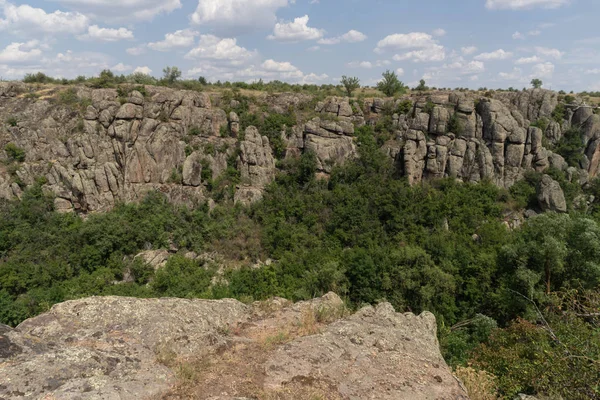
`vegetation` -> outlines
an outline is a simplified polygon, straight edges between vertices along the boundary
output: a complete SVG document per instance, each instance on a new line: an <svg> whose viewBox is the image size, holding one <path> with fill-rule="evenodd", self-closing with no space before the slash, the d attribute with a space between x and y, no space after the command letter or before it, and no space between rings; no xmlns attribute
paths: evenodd
<svg viewBox="0 0 600 400"><path fill-rule="evenodd" d="M564 133L556 147L555 152L561 155L570 166L578 167L580 162L583 160L583 151L584 146L581 129L575 128L571 128L564 132Z"/></svg>
<svg viewBox="0 0 600 400"><path fill-rule="evenodd" d="M532 78L531 84L533 88L538 89L542 87L543 86L543 82L539 79L538 78L534 78L533 80Z"/></svg>
<svg viewBox="0 0 600 400"><path fill-rule="evenodd" d="M377 84L377 89L384 93L386 96L391 97L397 94L402 94L406 92L406 88L404 84L400 81L396 73L392 71L388 70L382 74L383 79Z"/></svg>
<svg viewBox="0 0 600 400"><path fill-rule="evenodd" d="M360 88L360 80L356 77L348 77L344 75L345 76L342 76L341 82L345 89L347 93L348 97L352 97L352 92L359 88Z"/></svg>
<svg viewBox="0 0 600 400"><path fill-rule="evenodd" d="M5 147L4 149L7 155L9 160L18 162L22 162L25 161L25 156L26 158L25 151L21 148L20 148L13 143L8 143Z"/></svg>
<svg viewBox="0 0 600 400"><path fill-rule="evenodd" d="M429 90L429 87L426 86L426 81L423 79L421 79L418 86L414 89L417 91L424 91Z"/></svg>
<svg viewBox="0 0 600 400"><path fill-rule="evenodd" d="M179 69L179 68L175 66L173 67L168 67L170 66L163 68L163 78L168 84L172 84L174 83L181 77L182 73Z"/></svg>

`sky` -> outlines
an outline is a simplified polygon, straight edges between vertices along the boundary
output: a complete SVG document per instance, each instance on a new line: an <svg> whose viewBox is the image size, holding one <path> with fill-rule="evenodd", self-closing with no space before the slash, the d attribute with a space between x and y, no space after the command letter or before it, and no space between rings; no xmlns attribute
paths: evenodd
<svg viewBox="0 0 600 400"><path fill-rule="evenodd" d="M160 77L165 66L178 66L184 78L195 79L202 75L209 80L233 81L280 80L292 83L338 83L343 75L359 77L362 85L374 86L385 70L394 70L411 88L424 78L429 86L444 87L525 88L533 78L541 78L546 88L569 91L600 90L600 1L592 0L225 0L0 0L0 79L21 79L25 74L40 71L55 77L95 76L105 68L119 74L140 72Z"/></svg>

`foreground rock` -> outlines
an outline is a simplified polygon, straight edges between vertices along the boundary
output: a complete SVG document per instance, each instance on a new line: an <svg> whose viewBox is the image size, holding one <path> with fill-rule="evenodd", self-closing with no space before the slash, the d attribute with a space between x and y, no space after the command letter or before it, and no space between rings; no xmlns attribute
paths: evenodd
<svg viewBox="0 0 600 400"><path fill-rule="evenodd" d="M14 330L0 326L0 398L113 399L169 398L233 399L237 397L301 399L316 395L331 399L467 399L466 394L449 370L439 352L434 317L428 313L418 316L396 313L388 303L366 308L344 319L343 302L333 293L322 298L295 304L279 299L248 306L234 300L213 301L173 299L92 298L67 302L56 306L48 313L24 322Z"/></svg>

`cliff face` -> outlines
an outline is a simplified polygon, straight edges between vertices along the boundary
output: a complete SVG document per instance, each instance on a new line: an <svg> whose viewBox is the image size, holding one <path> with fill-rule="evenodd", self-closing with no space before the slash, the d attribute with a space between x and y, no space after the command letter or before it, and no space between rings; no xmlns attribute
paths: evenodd
<svg viewBox="0 0 600 400"><path fill-rule="evenodd" d="M13 330L0 327L0 398L21 399L38 398L55 399L118 399L169 398L228 399L243 398L280 399L468 399L466 394L441 357L437 340L435 318L429 312L419 316L396 313L388 303L365 308L347 317L341 298L331 293L322 298L296 304L279 299L248 305L232 300L210 301L173 299L89 298L56 305L47 313L26 321Z"/></svg>
<svg viewBox="0 0 600 400"><path fill-rule="evenodd" d="M109 209L118 201L134 201L150 190L162 191L173 201L191 203L207 200L209 181L219 178L228 167L236 168L242 178L235 195L236 201L249 202L259 199L263 188L275 177L276 163L269 139L252 126L240 133L240 117L234 112L237 102L224 103L219 96L157 87L108 89L70 88L39 88L11 82L0 84L0 150L10 143L24 150L25 158L13 163L7 150L0 152L0 198L20 197L24 187L33 184L37 178L45 178L45 187L57 195L56 206L59 210L98 211ZM281 138L286 158L308 151L315 152L319 171L328 174L334 165L357 155L355 129L365 124L374 125L385 120L392 137L382 147L411 183L448 176L470 182L489 179L502 187L510 187L529 170L541 172L551 167L565 171L568 177L583 183L597 175L600 167L600 118L591 108L575 104L563 105L555 92L537 89L521 92L496 92L487 97L471 92L437 92L411 95L398 99L375 99L359 100L332 97L315 104L309 96L300 94L261 95L256 99L255 112L260 118L269 113L297 113L297 126L282 128ZM581 161L577 167L569 166L562 157L550 150L570 127L579 128L583 145ZM558 119L554 112L560 103L565 110Z"/></svg>

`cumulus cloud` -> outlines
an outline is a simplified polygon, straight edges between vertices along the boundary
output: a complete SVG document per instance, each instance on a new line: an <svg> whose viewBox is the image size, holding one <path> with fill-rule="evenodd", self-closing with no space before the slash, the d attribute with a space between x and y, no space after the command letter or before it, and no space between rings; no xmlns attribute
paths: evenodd
<svg viewBox="0 0 600 400"><path fill-rule="evenodd" d="M535 50L537 54L542 56L549 57L557 59L561 59L564 53L557 49L552 48L540 47L535 47Z"/></svg>
<svg viewBox="0 0 600 400"><path fill-rule="evenodd" d="M554 64L550 62L545 62L547 63L542 63L534 65L532 69L532 77L539 78L551 78L553 75L555 68Z"/></svg>
<svg viewBox="0 0 600 400"><path fill-rule="evenodd" d="M42 50L38 49L39 43L36 39L25 43L14 42L10 44L0 52L0 63L10 64L14 64L32 61L33 60L39 60L42 55Z"/></svg>
<svg viewBox="0 0 600 400"><path fill-rule="evenodd" d="M526 36L518 31L516 31L512 36L513 39L518 40L524 40Z"/></svg>
<svg viewBox="0 0 600 400"><path fill-rule="evenodd" d="M440 28L436 29L432 32L433 36L441 37L446 35L447 32L443 29Z"/></svg>
<svg viewBox="0 0 600 400"><path fill-rule="evenodd" d="M211 25L217 32L226 33L242 33L272 26L276 20L276 13L278 9L288 6L288 0L198 0L198 5L195 12L190 17L192 23L200 25ZM290 4L295 1L290 0Z"/></svg>
<svg viewBox="0 0 600 400"><path fill-rule="evenodd" d="M355 61L351 62L346 64L346 65L351 68L363 68L368 69L373 68L373 63L372 63L368 61Z"/></svg>
<svg viewBox="0 0 600 400"><path fill-rule="evenodd" d="M146 52L146 48L143 46L137 46L139 47L134 47L126 49L126 52L131 55L136 56L138 56L143 54Z"/></svg>
<svg viewBox="0 0 600 400"><path fill-rule="evenodd" d="M522 64L530 64L539 63L543 61L544 60L537 56L533 56L529 57L524 57L519 59L515 61L515 64L519 65Z"/></svg>
<svg viewBox="0 0 600 400"><path fill-rule="evenodd" d="M52 0L62 4L66 7L71 9L91 16L95 19L99 19L106 23L122 22L141 21L150 20L160 14L169 13L181 7L182 5L180 0L125 0L121 1L109 0Z"/></svg>
<svg viewBox="0 0 600 400"><path fill-rule="evenodd" d="M212 60L235 65L240 65L247 62L255 56L256 52L250 51L243 47L237 45L237 39L233 38L228 38L222 39L213 35L201 35L197 46L191 50L186 54L185 58L189 59Z"/></svg>
<svg viewBox="0 0 600 400"><path fill-rule="evenodd" d="M195 31L188 29L183 30L178 30L172 33L168 33L165 35L165 39L161 41L148 43L148 47L154 50L159 51L168 51L173 49L190 47L194 45L195 38L199 33Z"/></svg>
<svg viewBox="0 0 600 400"><path fill-rule="evenodd" d="M489 9L494 9L517 10L537 8L557 8L569 4L571 0L486 0L485 6Z"/></svg>
<svg viewBox="0 0 600 400"><path fill-rule="evenodd" d="M392 50L418 48L425 48L437 44L436 40L430 34L419 32L413 32L406 34L396 34L390 35L379 41L375 50L377 52L381 52L390 49Z"/></svg>
<svg viewBox="0 0 600 400"><path fill-rule="evenodd" d="M510 52L505 51L502 49L498 49L498 50L491 52L486 53L482 53L473 58L476 60L484 61L499 60L504 60L510 58L513 54Z"/></svg>
<svg viewBox="0 0 600 400"><path fill-rule="evenodd" d="M324 34L324 30L311 27L308 26L309 18L308 14L301 17L299 17L289 22L280 22L275 25L273 32L273 34L268 36L268 39L273 40L291 42L295 42L307 40L314 40L322 38Z"/></svg>
<svg viewBox="0 0 600 400"><path fill-rule="evenodd" d="M133 68L131 66L123 64L124 63L118 63L110 68L111 70L115 72L122 73L128 71L129 71Z"/></svg>
<svg viewBox="0 0 600 400"><path fill-rule="evenodd" d="M466 55L470 55L475 53L477 51L477 47L473 46L470 46L466 47L462 47L461 50L462 54Z"/></svg>
<svg viewBox="0 0 600 400"><path fill-rule="evenodd" d="M382 53L387 50L397 50L406 49L404 50L415 49L404 53L394 55L393 59L397 61L403 61L410 60L414 62L428 62L443 61L446 57L445 48L436 41L431 34L419 32L414 32L406 34L396 34L390 35L379 41L375 50L376 53Z"/></svg>
<svg viewBox="0 0 600 400"><path fill-rule="evenodd" d="M367 39L367 36L361 32L355 30L351 30L346 33L337 37L320 39L318 42L319 44L328 45L333 45L338 44L343 42L348 43L352 43L361 42Z"/></svg>
<svg viewBox="0 0 600 400"><path fill-rule="evenodd" d="M102 28L96 25L93 25L88 28L87 34L78 36L78 39L83 40L93 40L109 42L113 42L123 40L130 40L134 39L133 32L125 28L111 29L113 28Z"/></svg>
<svg viewBox="0 0 600 400"><path fill-rule="evenodd" d="M18 34L42 33L55 34L76 34L85 31L89 24L89 19L84 15L77 12L68 12L56 11L49 13L40 8L35 8L28 5L23 5L17 6L11 3L0 1L0 5L3 15L0 19L0 31L7 31Z"/></svg>
<svg viewBox="0 0 600 400"><path fill-rule="evenodd" d="M145 66L139 66L141 67L136 67L133 71L133 73L139 73L147 75L151 75L152 71L149 67Z"/></svg>
<svg viewBox="0 0 600 400"><path fill-rule="evenodd" d="M444 47L440 45L434 44L427 48L412 51L402 54L397 54L393 56L393 60L400 61L410 60L414 62L430 62L443 61L446 57L446 55Z"/></svg>

